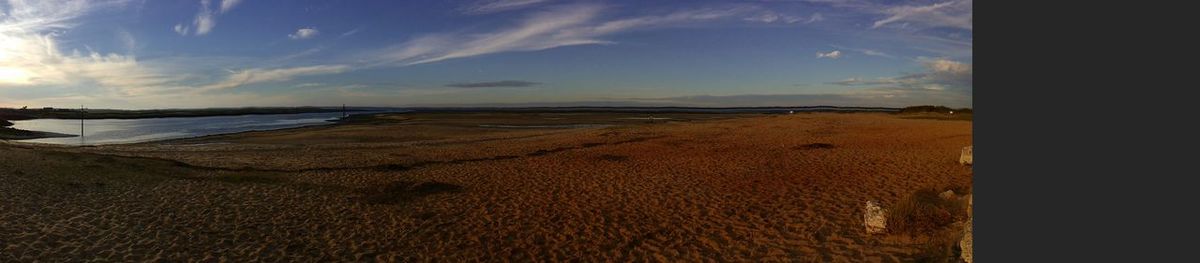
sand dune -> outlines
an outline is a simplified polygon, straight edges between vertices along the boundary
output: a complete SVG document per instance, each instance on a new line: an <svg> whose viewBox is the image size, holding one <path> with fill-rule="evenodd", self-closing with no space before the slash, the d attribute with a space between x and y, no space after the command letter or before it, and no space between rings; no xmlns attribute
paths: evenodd
<svg viewBox="0 0 1200 263"><path fill-rule="evenodd" d="M887 114L803 114L708 120L708 115L666 116L668 122L571 129L497 129L477 125L547 125L624 117L598 114L566 116L515 114L501 116L400 114L387 122L248 133L155 143L76 148L0 144L0 261L91 259L104 261L177 260L389 261L474 260L553 261L808 261L841 262L918 260L925 249L919 237L866 234L862 226L861 203L873 199L888 207L918 189L970 186L972 170L956 163L960 147L972 144L971 122L902 118Z"/></svg>

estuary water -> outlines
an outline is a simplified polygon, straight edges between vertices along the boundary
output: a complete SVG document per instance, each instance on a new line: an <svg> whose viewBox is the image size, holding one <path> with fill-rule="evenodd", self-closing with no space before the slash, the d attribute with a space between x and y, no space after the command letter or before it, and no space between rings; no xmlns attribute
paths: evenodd
<svg viewBox="0 0 1200 263"><path fill-rule="evenodd" d="M82 143L89 145L129 143L203 136L208 135L260 130L268 130L299 127L303 126L333 124L329 120L335 120L343 115L339 112L319 113L223 116L128 119L89 119L83 121L83 134ZM80 135L80 119L35 119L32 120L13 121L13 128L25 130L50 132L63 134ZM21 141L41 143L81 145L81 137L70 137L33 139Z"/></svg>

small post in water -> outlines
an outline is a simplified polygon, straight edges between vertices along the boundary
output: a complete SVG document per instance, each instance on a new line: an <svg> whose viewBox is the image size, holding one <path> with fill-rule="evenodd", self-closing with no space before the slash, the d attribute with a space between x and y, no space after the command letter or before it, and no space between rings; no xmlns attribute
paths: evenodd
<svg viewBox="0 0 1200 263"><path fill-rule="evenodd" d="M82 146L85 145L84 128L84 117L85 109L83 105L81 105L80 112L80 135L81 141L80 145Z"/></svg>

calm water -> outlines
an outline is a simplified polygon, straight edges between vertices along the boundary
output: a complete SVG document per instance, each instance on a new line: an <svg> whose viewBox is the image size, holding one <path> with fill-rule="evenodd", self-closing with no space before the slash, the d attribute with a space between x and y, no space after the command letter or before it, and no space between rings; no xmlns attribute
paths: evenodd
<svg viewBox="0 0 1200 263"><path fill-rule="evenodd" d="M226 116L132 119L97 119L84 121L84 132L86 145L142 142L159 140L258 130L266 130L299 127L303 126L333 124L327 120L332 120L342 116L340 112L323 113ZM78 135L80 130L80 121L67 119L34 119L36 120L13 121L14 127L18 129L59 133L63 134ZM25 142L32 142L58 144L80 144L80 137L66 137L23 140Z"/></svg>

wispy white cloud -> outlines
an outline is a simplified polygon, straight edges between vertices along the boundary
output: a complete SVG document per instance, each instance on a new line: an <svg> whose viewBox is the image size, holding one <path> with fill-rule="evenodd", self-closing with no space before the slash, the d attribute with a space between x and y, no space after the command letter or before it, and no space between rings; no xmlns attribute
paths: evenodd
<svg viewBox="0 0 1200 263"><path fill-rule="evenodd" d="M539 82L526 81L518 80L505 80L501 81L472 82L464 83L455 83L444 85L448 87L463 88L501 88L524 87L530 87L543 84Z"/></svg>
<svg viewBox="0 0 1200 263"><path fill-rule="evenodd" d="M98 0L94 1L76 0L41 0L37 1L9 0L7 4L7 10L0 9L0 17L0 34L55 30L69 28L76 24L73 20L96 10L106 9L123 8L130 0Z"/></svg>
<svg viewBox="0 0 1200 263"><path fill-rule="evenodd" d="M208 63L206 58L169 58L154 62L139 61L136 56L137 38L123 30L117 30L112 37L123 45L126 54L110 53L88 49L82 51L75 49L63 50L59 44L60 32L72 29L79 24L76 20L87 14L114 7L122 7L115 2L67 1L50 1L31 3L20 1L10 1L8 10L0 15L0 90L7 88L18 88L26 90L22 98L10 99L5 103L37 103L54 104L84 102L91 104L126 105L133 103L147 106L194 101L193 96L216 98L224 95L198 92L228 89L250 84L286 81L303 76L338 73L349 69L344 65L324 65L270 68L255 68L231 72L216 81L208 82L193 73L224 65L246 64L244 61L232 63L222 62ZM245 99L240 103L253 103L255 100ZM54 92L38 92L39 89Z"/></svg>
<svg viewBox="0 0 1200 263"><path fill-rule="evenodd" d="M598 18L604 7L599 5L571 5L558 7L535 13L513 26L486 33L450 33L426 35L368 55L379 64L411 65L434 62L451 59L506 52L543 50L552 48L577 45L610 44L614 42L600 38L612 34L634 30L654 28L729 17L742 11L740 10L706 9L681 11L659 16L646 16L604 21Z"/></svg>
<svg viewBox="0 0 1200 263"><path fill-rule="evenodd" d="M307 28L300 28L294 33L288 35L289 38L294 40L307 39L317 36L319 34L319 30L315 28L309 27Z"/></svg>
<svg viewBox="0 0 1200 263"><path fill-rule="evenodd" d="M550 0L481 0L460 8L464 14L474 15L485 14L507 11L525 8L548 2Z"/></svg>
<svg viewBox="0 0 1200 263"><path fill-rule="evenodd" d="M362 31L363 27L361 27L342 33L339 37L339 38L343 38L354 35Z"/></svg>
<svg viewBox="0 0 1200 263"><path fill-rule="evenodd" d="M290 80L296 77L304 76L340 73L351 68L346 65L318 65L312 66L267 69L249 69L233 72L221 81L200 87L200 91L208 91L229 89L251 84L284 81Z"/></svg>
<svg viewBox="0 0 1200 263"><path fill-rule="evenodd" d="M215 11L212 6L212 0L201 0L199 9L193 19L190 28L181 24L177 24L172 30L181 35L186 35L191 31L196 36L208 35L217 25L217 17L230 11L242 1L238 0L219 0L219 5Z"/></svg>
<svg viewBox="0 0 1200 263"><path fill-rule="evenodd" d="M864 82L858 85L868 86L863 89L858 89L845 93L846 96L872 101L877 105L889 105L908 106L921 104L926 105L944 105L958 107L970 107L972 103L972 97L973 89L971 83L970 65L951 61L940 62L932 61L927 63L925 72Z"/></svg>
<svg viewBox="0 0 1200 263"><path fill-rule="evenodd" d="M271 62L276 63L280 63L292 60L309 56L321 52L325 48L319 46L302 51L294 53L281 57L277 59L271 60Z"/></svg>
<svg viewBox="0 0 1200 263"><path fill-rule="evenodd" d="M972 64L960 62L942 58L920 58L919 60L925 70L919 73L909 74L897 77L883 78L872 80L865 80L857 78L852 78L845 80L831 83L835 84L848 86L867 85L895 85L910 88L928 88L929 84L938 86L932 89L942 90L946 87L965 88L969 88L972 86L973 72Z"/></svg>
<svg viewBox="0 0 1200 263"><path fill-rule="evenodd" d="M820 13L813 13L805 23L812 23L821 21L825 20L824 16Z"/></svg>
<svg viewBox="0 0 1200 263"><path fill-rule="evenodd" d="M954 105L971 105L971 98L973 91L973 70L971 64L940 58L919 58L920 62L924 68L922 72L893 77L880 78L870 80L854 78L833 82L831 84L846 86L864 86L868 88L851 92L848 94L866 98L889 99L899 100L903 99L941 102Z"/></svg>
<svg viewBox="0 0 1200 263"><path fill-rule="evenodd" d="M200 0L201 7L193 20L193 25L195 28L195 35L207 35L216 25L216 19L214 14L210 7L211 1L209 0Z"/></svg>
<svg viewBox="0 0 1200 263"><path fill-rule="evenodd" d="M743 18L743 20L748 21L766 23L773 23L778 22L785 23L789 24L798 22L803 20L803 18L778 13L774 12L762 12L760 13L751 15Z"/></svg>
<svg viewBox="0 0 1200 263"><path fill-rule="evenodd" d="M848 47L837 45L831 45L832 47L840 49L853 51L858 52L865 55L882 57L891 58L895 59L896 57L881 51L871 49L857 48Z"/></svg>
<svg viewBox="0 0 1200 263"><path fill-rule="evenodd" d="M735 7L734 10L740 10L745 11L742 20L763 23L776 23L793 24L798 23L809 24L825 20L825 16L820 13L814 13L806 17L801 15L788 14L784 12L775 11L761 6L753 5L744 5L746 6Z"/></svg>
<svg viewBox="0 0 1200 263"><path fill-rule="evenodd" d="M135 50L136 50L138 46L136 38L128 31L124 29L120 29L116 32L115 36L121 44L125 50L127 54L133 54Z"/></svg>
<svg viewBox="0 0 1200 263"><path fill-rule="evenodd" d="M124 7L125 1L48 1L8 1L8 11L0 14L0 88L11 87L37 87L49 85L61 86L93 84L111 88L116 92L124 94L135 94L144 92L146 87L163 85L177 78L158 73L156 69L140 65L132 53L137 43L131 34L119 29L114 36L126 49L127 55L112 53L106 54L89 50L86 54L75 49L65 54L60 49L58 43L59 32L77 25L74 20L96 11Z"/></svg>
<svg viewBox="0 0 1200 263"><path fill-rule="evenodd" d="M220 7L220 11L221 13L225 13L231 10L235 7L240 3L241 3L241 0L222 0Z"/></svg>
<svg viewBox="0 0 1200 263"><path fill-rule="evenodd" d="M173 31L182 36L186 36L189 32L190 28L191 27L185 26L182 24L177 24L173 27Z"/></svg>
<svg viewBox="0 0 1200 263"><path fill-rule="evenodd" d="M921 6L903 6L889 7L881 12L890 16L874 22L872 28L878 28L890 24L899 22L913 24L918 24L930 27L941 27L956 28L968 30L972 29L972 0L952 0L952 1Z"/></svg>
<svg viewBox="0 0 1200 263"><path fill-rule="evenodd" d="M866 49L862 49L861 52L866 55L874 56L878 56L892 58L896 58L893 56L879 51Z"/></svg>
<svg viewBox="0 0 1200 263"><path fill-rule="evenodd" d="M958 59L966 59L972 56L972 10L973 0L943 0L902 2L861 0L804 0L808 3L832 7L836 17L837 29L852 34L880 41L891 42L892 51L910 51L927 52L929 56L951 57ZM895 56L891 54L883 55L876 52L862 51L863 54L882 57ZM862 24L862 19L866 19L866 25Z"/></svg>
<svg viewBox="0 0 1200 263"><path fill-rule="evenodd" d="M838 50L834 50L834 51L827 52L821 53L823 52L817 52L816 54L816 58L822 58L837 59L841 57L842 53Z"/></svg>
<svg viewBox="0 0 1200 263"><path fill-rule="evenodd" d="M832 82L830 84L845 86L856 86L879 85L896 84L901 83L894 78L865 79L853 77L844 80Z"/></svg>

